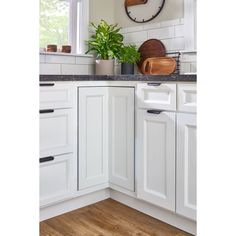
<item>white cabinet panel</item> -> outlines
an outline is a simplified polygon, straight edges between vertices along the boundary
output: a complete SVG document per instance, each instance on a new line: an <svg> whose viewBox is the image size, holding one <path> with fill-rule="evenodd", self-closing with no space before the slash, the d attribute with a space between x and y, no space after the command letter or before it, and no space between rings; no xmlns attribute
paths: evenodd
<svg viewBox="0 0 236 236"><path fill-rule="evenodd" d="M66 197L67 195L71 194L74 189L75 189L76 185L73 181L73 169L72 164L73 158L72 154L67 154L65 155L55 156L50 160L46 162L41 163L40 166L40 206L54 202Z"/></svg>
<svg viewBox="0 0 236 236"><path fill-rule="evenodd" d="M138 84L137 89L138 108L146 108L170 110L176 110L176 84L172 84L152 83L145 83L141 84Z"/></svg>
<svg viewBox="0 0 236 236"><path fill-rule="evenodd" d="M108 89L104 87L86 87L82 88L79 88L79 189L83 189L107 182L108 182Z"/></svg>
<svg viewBox="0 0 236 236"><path fill-rule="evenodd" d="M187 112L191 112L195 113L196 112L197 94L197 90L195 82L194 84L178 84L178 105L178 111Z"/></svg>
<svg viewBox="0 0 236 236"><path fill-rule="evenodd" d="M53 155L57 155L65 153L68 153L73 151L74 138L73 134L75 127L75 121L74 123L75 115L72 109L62 109L60 110L40 110L40 112L44 112L40 116L40 157L43 157Z"/></svg>
<svg viewBox="0 0 236 236"><path fill-rule="evenodd" d="M132 191L134 191L134 88L124 88L114 87L109 89L109 179L111 183Z"/></svg>
<svg viewBox="0 0 236 236"><path fill-rule="evenodd" d="M52 83L40 83L40 109L47 109L54 108L52 109L66 108L70 108L74 106L75 98L75 89L70 86L64 84Z"/></svg>
<svg viewBox="0 0 236 236"><path fill-rule="evenodd" d="M190 114L178 114L177 117L177 201L176 212L186 217L191 219L196 220L196 115Z"/></svg>
<svg viewBox="0 0 236 236"><path fill-rule="evenodd" d="M144 110L138 110L138 122L137 124L138 128L137 139L138 137L137 148L138 169L137 178L138 184L137 197L146 201L175 212L175 114L170 112L163 112L159 114L151 114Z"/></svg>

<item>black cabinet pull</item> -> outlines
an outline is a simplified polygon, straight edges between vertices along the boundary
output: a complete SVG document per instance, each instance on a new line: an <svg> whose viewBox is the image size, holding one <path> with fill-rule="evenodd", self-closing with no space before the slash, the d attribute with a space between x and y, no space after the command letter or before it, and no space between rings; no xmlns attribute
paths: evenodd
<svg viewBox="0 0 236 236"><path fill-rule="evenodd" d="M49 157L40 158L39 161L41 163L48 162L49 161L53 161L54 159L54 157L53 156L49 156Z"/></svg>
<svg viewBox="0 0 236 236"><path fill-rule="evenodd" d="M44 110L40 110L40 112L39 110L40 114L49 113L53 113L54 111L54 109L46 109Z"/></svg>
<svg viewBox="0 0 236 236"><path fill-rule="evenodd" d="M164 111L162 110L147 110L147 113L154 114L160 114Z"/></svg>
<svg viewBox="0 0 236 236"><path fill-rule="evenodd" d="M157 87L161 85L161 83L160 83L150 82L152 83L147 83L148 86L156 86Z"/></svg>
<svg viewBox="0 0 236 236"><path fill-rule="evenodd" d="M40 83L40 86L43 87L50 87L56 85L53 83Z"/></svg>

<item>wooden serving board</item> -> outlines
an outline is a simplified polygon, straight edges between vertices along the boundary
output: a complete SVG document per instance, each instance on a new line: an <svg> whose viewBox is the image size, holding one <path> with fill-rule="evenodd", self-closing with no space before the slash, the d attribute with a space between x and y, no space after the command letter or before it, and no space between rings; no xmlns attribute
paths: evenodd
<svg viewBox="0 0 236 236"><path fill-rule="evenodd" d="M150 39L146 41L140 46L139 51L141 55L141 59L140 60L137 64L140 73L141 72L142 74L142 65L144 61L148 58L160 57L164 57L166 54L166 50L164 45L160 40L156 39Z"/></svg>
<svg viewBox="0 0 236 236"><path fill-rule="evenodd" d="M176 69L176 61L174 58L170 57L157 57L155 58L149 58L145 60L142 66L142 72L143 74L156 75L168 75L173 73Z"/></svg>

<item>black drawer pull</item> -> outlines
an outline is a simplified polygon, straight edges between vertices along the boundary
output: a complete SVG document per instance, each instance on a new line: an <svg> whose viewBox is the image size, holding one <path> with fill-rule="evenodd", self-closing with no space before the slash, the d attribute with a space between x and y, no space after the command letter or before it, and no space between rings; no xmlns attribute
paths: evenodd
<svg viewBox="0 0 236 236"><path fill-rule="evenodd" d="M53 83L40 83L40 86L43 87L50 87L56 85Z"/></svg>
<svg viewBox="0 0 236 236"><path fill-rule="evenodd" d="M51 113L55 112L54 111L53 109L46 109L44 110L40 110L40 114Z"/></svg>
<svg viewBox="0 0 236 236"><path fill-rule="evenodd" d="M151 83L147 83L148 86L156 86L156 87L161 85L161 83L157 83L153 82Z"/></svg>
<svg viewBox="0 0 236 236"><path fill-rule="evenodd" d="M49 157L40 158L39 161L41 163L48 162L49 161L53 161L54 159L54 157L53 156L49 156Z"/></svg>
<svg viewBox="0 0 236 236"><path fill-rule="evenodd" d="M147 110L147 113L154 114L160 114L164 111L162 110Z"/></svg>

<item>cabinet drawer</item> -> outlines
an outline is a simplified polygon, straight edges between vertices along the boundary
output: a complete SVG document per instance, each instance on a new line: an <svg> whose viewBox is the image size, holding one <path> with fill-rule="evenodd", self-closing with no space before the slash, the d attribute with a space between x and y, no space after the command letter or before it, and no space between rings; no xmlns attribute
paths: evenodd
<svg viewBox="0 0 236 236"><path fill-rule="evenodd" d="M63 198L67 195L73 191L72 164L73 158L72 154L68 154L59 156L52 157L55 159L47 161L40 164L40 206L54 202Z"/></svg>
<svg viewBox="0 0 236 236"><path fill-rule="evenodd" d="M43 157L53 155L57 155L65 153L73 152L73 130L75 130L75 126L73 120L73 109L64 109L60 110L40 110L40 112L45 112L40 114L40 157Z"/></svg>
<svg viewBox="0 0 236 236"><path fill-rule="evenodd" d="M196 84L178 84L178 110L180 111L187 112L191 112L195 113L196 111L197 92L197 89Z"/></svg>
<svg viewBox="0 0 236 236"><path fill-rule="evenodd" d="M40 83L40 109L44 109L51 108L55 109L60 108L68 108L73 107L73 98L74 94L73 93L73 89L67 85L51 83Z"/></svg>
<svg viewBox="0 0 236 236"><path fill-rule="evenodd" d="M164 84L152 83L148 83L146 84L138 84L137 88L138 98L138 107L141 108L150 108L157 109L172 110L176 110L176 84Z"/></svg>

